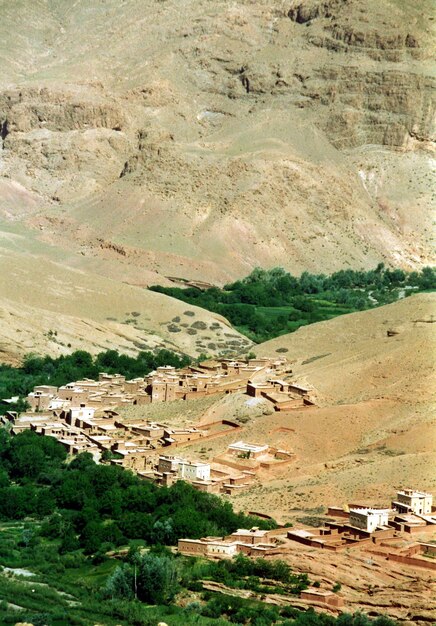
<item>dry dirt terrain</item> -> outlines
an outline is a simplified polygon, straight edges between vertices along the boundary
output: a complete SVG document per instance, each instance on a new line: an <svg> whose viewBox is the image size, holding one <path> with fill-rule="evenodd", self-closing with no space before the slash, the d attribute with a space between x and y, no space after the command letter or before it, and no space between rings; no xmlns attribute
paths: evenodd
<svg viewBox="0 0 436 626"><path fill-rule="evenodd" d="M135 354L140 350L169 349L194 356L228 351L232 353L245 350L252 345L251 341L234 330L225 319L218 315L169 297L105 277L75 269L30 253L23 254L10 249L2 249L0 241L1 294L0 303L0 362L18 363L25 354L32 353L56 356L80 349L95 353L115 348L124 353Z"/></svg>
<svg viewBox="0 0 436 626"><path fill-rule="evenodd" d="M283 558L290 563L295 571L308 573L312 580L318 580L324 588L330 588L336 581L341 584L340 595L344 598L347 612L361 611L371 616L383 614L397 620L404 626L425 626L433 623L436 610L434 572L420 568L415 568L386 560L382 557L373 555L358 549L333 554L314 548L309 548L294 543L289 551L289 546ZM428 533L421 537L417 536L413 539L429 541Z"/></svg>

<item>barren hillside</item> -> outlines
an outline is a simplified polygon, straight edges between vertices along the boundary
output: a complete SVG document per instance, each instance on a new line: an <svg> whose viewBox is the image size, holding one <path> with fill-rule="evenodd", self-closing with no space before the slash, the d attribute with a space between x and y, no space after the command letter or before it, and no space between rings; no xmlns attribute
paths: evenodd
<svg viewBox="0 0 436 626"><path fill-rule="evenodd" d="M298 380L312 384L318 390L320 404L357 402L373 399L403 400L417 404L428 400L434 388L434 369L436 357L435 312L435 294L417 294L393 304L300 328L297 332L274 339L256 347L256 353L263 355L279 352L294 361L293 370Z"/></svg>
<svg viewBox="0 0 436 626"><path fill-rule="evenodd" d="M433 294L419 294L394 304L316 324L259 346L257 352L264 355L287 347L289 359L296 359L293 367L295 378L314 387L318 394L319 408L297 413L287 422L299 434L294 440L299 452L299 472L290 481L296 486L300 484L290 497L301 506L315 506L319 503L340 502L352 497L383 502L393 487L412 482L432 491L436 490L434 471L436 461L435 372L436 340L434 326L434 312L435 298ZM399 333L388 337L387 330Z"/></svg>
<svg viewBox="0 0 436 626"><path fill-rule="evenodd" d="M429 0L368 0L289 0L285 2L184 1L135 0L95 2L84 0L24 0L0 5L0 56L3 70L0 85L0 121L2 140L0 159L1 212L3 223L23 222L26 228L36 228L41 241L70 250L76 266L105 275L126 275L127 282L156 282L152 274L191 277L219 282L248 273L254 265L282 265L293 271L372 265L382 259L408 268L429 261L431 143L433 114L430 76L432 5Z"/></svg>
<svg viewBox="0 0 436 626"><path fill-rule="evenodd" d="M61 263L48 260L34 254L23 254L8 246L0 247L1 297L0 302L0 362L17 363L27 353L58 355L81 349L96 353L116 348L124 353L135 354L140 350L150 350L164 348L188 354L194 357L204 354L233 353L246 350L252 343L232 328L224 318L194 306L187 305L178 300L118 281L67 267ZM17 248L21 240L12 239Z"/></svg>

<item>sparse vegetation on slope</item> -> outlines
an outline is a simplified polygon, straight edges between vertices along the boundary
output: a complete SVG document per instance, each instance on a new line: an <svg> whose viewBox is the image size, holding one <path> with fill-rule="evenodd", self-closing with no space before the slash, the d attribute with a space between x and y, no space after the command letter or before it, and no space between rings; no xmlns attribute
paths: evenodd
<svg viewBox="0 0 436 626"><path fill-rule="evenodd" d="M154 286L150 289L179 299L183 301L223 315L242 333L259 343L296 330L302 326L356 311L397 301L400 297L421 291L436 289L436 272L429 266L418 272L407 273L399 269L387 269L380 263L374 271L341 270L330 275L303 273L298 279L281 268L266 270L258 268L245 278L228 285L221 289L214 287L204 290L197 289Z"/></svg>

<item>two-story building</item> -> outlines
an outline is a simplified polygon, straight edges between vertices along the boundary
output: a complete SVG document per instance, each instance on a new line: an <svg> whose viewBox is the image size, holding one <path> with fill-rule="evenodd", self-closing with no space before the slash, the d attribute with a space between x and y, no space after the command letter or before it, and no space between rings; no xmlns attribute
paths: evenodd
<svg viewBox="0 0 436 626"><path fill-rule="evenodd" d="M388 525L388 521L390 510L386 509L357 508L355 509L350 509L349 522L351 526L364 530L370 533L374 532L378 528L386 528Z"/></svg>
<svg viewBox="0 0 436 626"><path fill-rule="evenodd" d="M206 463L198 462L191 462L186 460L182 460L178 465L178 474L179 478L186 480L191 481L201 480L206 481L210 480L210 464Z"/></svg>
<svg viewBox="0 0 436 626"><path fill-rule="evenodd" d="M391 505L400 513L412 513L420 515L431 515L432 509L433 496L431 494L410 489L405 489L401 491L398 491L396 500Z"/></svg>

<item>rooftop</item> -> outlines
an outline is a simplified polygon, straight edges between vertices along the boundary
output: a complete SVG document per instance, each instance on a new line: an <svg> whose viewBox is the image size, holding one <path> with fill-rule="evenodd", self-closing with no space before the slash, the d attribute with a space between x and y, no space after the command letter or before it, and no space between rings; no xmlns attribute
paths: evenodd
<svg viewBox="0 0 436 626"><path fill-rule="evenodd" d="M364 515L375 515L388 514L392 511L389 509L385 509L363 508L351 508L349 513L356 513Z"/></svg>
<svg viewBox="0 0 436 626"><path fill-rule="evenodd" d="M198 467L196 468L203 467L210 467L210 465L209 463L197 462L192 462L188 460L184 459L181 459L180 462L181 465L188 465L192 467Z"/></svg>
<svg viewBox="0 0 436 626"><path fill-rule="evenodd" d="M269 446L266 444L256 444L240 441L234 443L229 445L229 449L242 451L246 452L250 451L251 452L260 452L266 450Z"/></svg>
<svg viewBox="0 0 436 626"><path fill-rule="evenodd" d="M304 590L305 593L309 593L318 596L324 597L328 597L334 595L334 592L330 590L324 590L312 587L311 587Z"/></svg>
<svg viewBox="0 0 436 626"><path fill-rule="evenodd" d="M256 527L254 527L250 529L239 529L233 533L233 535L235 534L247 536L255 536L262 537L268 532L265 530L261 530Z"/></svg>
<svg viewBox="0 0 436 626"><path fill-rule="evenodd" d="M417 497L421 498L428 497L432 497L432 495L428 493L415 490L411 489L405 489L397 492L397 496L404 495L404 496L413 497Z"/></svg>
<svg viewBox="0 0 436 626"><path fill-rule="evenodd" d="M295 529L287 531L293 535L294 535L305 538L314 536L314 533L303 529Z"/></svg>

